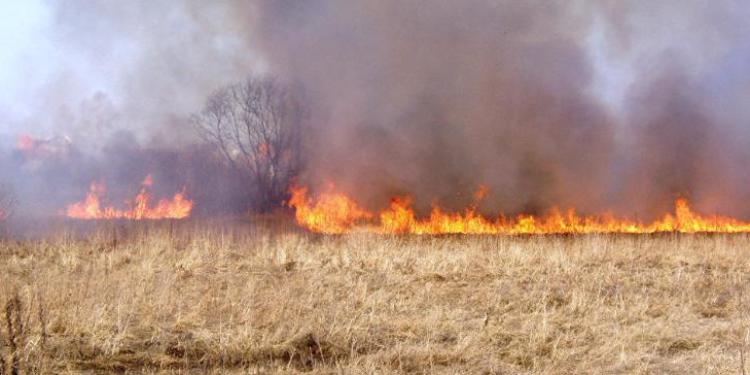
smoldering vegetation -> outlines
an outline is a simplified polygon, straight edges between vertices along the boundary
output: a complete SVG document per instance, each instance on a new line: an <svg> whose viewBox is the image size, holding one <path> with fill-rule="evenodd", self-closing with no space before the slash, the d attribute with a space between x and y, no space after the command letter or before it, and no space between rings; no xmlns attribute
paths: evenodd
<svg viewBox="0 0 750 375"><path fill-rule="evenodd" d="M8 142L2 152L3 176L17 190L20 211L46 215L81 197L90 181L105 180L115 197L126 196L148 172L153 174L161 193L170 194L184 185L196 203L196 214L220 215L268 207L250 181L228 166L215 144L203 143L189 120L207 107L214 92L250 76L273 76L304 91L307 109L297 182L319 190L332 183L368 208L383 207L393 195L410 194L421 213L436 203L450 209L462 209L474 201L473 192L482 184L489 192L478 209L487 214L541 213L552 206L573 207L584 213L604 212L647 219L669 210L677 196L689 197L696 210L750 218L750 207L736 203L748 200L750 177L744 167L750 160L745 87L750 78L742 62L750 56L745 7L738 1L634 3L590 1L382 1L366 4L341 0L283 1L258 0L250 2L137 2L115 5L104 2L72 2L51 6L53 40L72 57L43 84L31 90L41 94L32 101L18 101L31 115L10 120L9 140L24 131L64 145L64 156L26 155Z"/></svg>

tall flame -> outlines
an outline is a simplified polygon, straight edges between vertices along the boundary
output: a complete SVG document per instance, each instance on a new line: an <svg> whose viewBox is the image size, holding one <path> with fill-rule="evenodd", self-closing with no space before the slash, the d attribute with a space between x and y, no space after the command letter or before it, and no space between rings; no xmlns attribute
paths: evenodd
<svg viewBox="0 0 750 375"><path fill-rule="evenodd" d="M303 187L293 189L292 194L289 204L296 208L296 216L298 221L311 230L316 232L335 233L341 233L347 231L359 221L365 219L369 219L374 215L358 207L354 201L342 194L330 193L323 193L314 205L309 205L309 201L307 197L308 189Z"/></svg>
<svg viewBox="0 0 750 375"><path fill-rule="evenodd" d="M110 206L103 206L101 202L106 195L106 185L96 182L91 184L88 194L83 201L69 205L66 210L67 217L71 218L88 220L103 219L130 219L134 220L149 219L153 220L160 219L183 219L189 217L194 203L187 198L184 188L170 199L161 199L156 204L152 204L152 199L148 189L153 185L153 178L149 174L144 180L140 191L132 201L126 202L128 208L123 210Z"/></svg>
<svg viewBox="0 0 750 375"><path fill-rule="evenodd" d="M661 218L649 223L615 217L611 214L580 216L572 208L564 211L554 207L543 216L521 215L511 219L501 216L493 220L476 213L476 203L462 212L450 213L437 206L433 207L428 217L418 218L408 197L396 197L392 199L390 206L377 213L370 212L360 207L350 198L331 189L321 194L315 199L309 197L307 187L292 187L289 205L294 208L298 224L314 232L325 233L344 233L352 231L403 234L497 234L638 233L673 232L689 233L706 232L727 233L750 232L750 223L729 217L714 215L702 215L693 211L685 198L676 199L674 213L667 213ZM480 200L487 191L481 187L475 197Z"/></svg>

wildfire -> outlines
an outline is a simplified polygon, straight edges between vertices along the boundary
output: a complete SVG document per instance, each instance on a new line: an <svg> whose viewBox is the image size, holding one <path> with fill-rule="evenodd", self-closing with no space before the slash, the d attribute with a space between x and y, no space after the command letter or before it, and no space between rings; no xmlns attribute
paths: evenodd
<svg viewBox="0 0 750 375"><path fill-rule="evenodd" d="M309 201L307 197L307 188L301 187L292 189L292 196L288 204L296 208L296 215L298 222L302 224L309 229L316 232L333 233L342 233L352 228L358 221L372 218L372 214L358 207L354 201L342 194L330 193L326 193L322 194L314 205L309 205Z"/></svg>
<svg viewBox="0 0 750 375"><path fill-rule="evenodd" d="M128 219L135 220L148 219L152 220L163 219L183 219L189 217L194 203L186 197L184 188L170 199L162 199L153 204L149 189L153 183L153 179L149 174L144 180L140 191L133 200L125 202L128 208L122 210L111 206L103 206L102 202L106 194L106 185L96 182L91 184L89 192L83 201L69 205L66 210L67 217L71 218L88 220L103 219Z"/></svg>
<svg viewBox="0 0 750 375"><path fill-rule="evenodd" d="M750 222L744 222L733 218L715 215L703 215L692 211L688 201L682 198L675 200L675 212L666 214L661 218L649 223L614 217L610 214L586 216L579 215L573 209L563 210L553 208L543 216L521 215L514 218L499 217L492 220L476 213L476 203L462 212L450 213L435 205L427 217L419 218L412 207L410 197L396 197L392 199L390 206L377 213L370 212L360 207L351 198L330 189L314 199L308 196L308 189L303 187L292 187L289 205L294 208L298 224L314 232L325 233L343 233L357 231L398 234L553 234L580 233L645 233L668 232L693 233L702 232L727 233L750 232ZM481 188L474 198L481 199L486 193L486 188Z"/></svg>

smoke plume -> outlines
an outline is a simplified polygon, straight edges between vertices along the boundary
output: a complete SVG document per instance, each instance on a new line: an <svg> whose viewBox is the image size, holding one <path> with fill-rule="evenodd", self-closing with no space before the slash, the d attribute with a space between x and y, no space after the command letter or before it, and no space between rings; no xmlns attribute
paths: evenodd
<svg viewBox="0 0 750 375"><path fill-rule="evenodd" d="M213 91L251 75L272 74L303 87L311 109L304 148L305 168L298 182L322 190L331 182L369 208L383 207L393 195L410 194L422 212L434 203L457 209L472 203L474 190L483 185L490 191L480 208L484 213L538 213L553 206L574 207L583 212L605 211L647 217L667 211L677 196L689 197L698 210L750 217L750 206L739 204L750 199L750 137L748 101L750 94L748 8L740 1L632 1L389 0L362 2L343 0L168 1L164 0L34 2L37 22L25 34L29 38L9 60L16 69L0 76L9 89L0 96L0 147L3 178L20 191L19 203L32 213L51 212L80 197L92 180L104 180L124 196L149 172L167 193L185 185L206 214L239 210L236 201L246 199L243 184L196 136L188 121ZM44 151L24 152L15 144L22 133L44 141Z"/></svg>
<svg viewBox="0 0 750 375"><path fill-rule="evenodd" d="M313 94L318 110L314 119L305 182L319 188L330 182L366 203L382 206L392 194L414 194L418 207L426 208L434 202L450 207L465 207L472 199L471 192L482 184L490 190L483 209L492 212L537 212L553 205L574 206L585 212L609 210L647 216L666 211L678 195L692 199L698 208L748 216L750 208L731 203L745 200L748 174L738 165L747 163L747 129L737 125L748 118L737 103L748 74L736 68L724 72L721 66L747 60L748 54L734 51L740 46L747 53L745 11L739 2L654 2L544 1L379 1L365 4L340 0L262 1L258 21L259 44L270 67L281 74L303 82ZM714 99L717 91L729 97L731 105Z"/></svg>

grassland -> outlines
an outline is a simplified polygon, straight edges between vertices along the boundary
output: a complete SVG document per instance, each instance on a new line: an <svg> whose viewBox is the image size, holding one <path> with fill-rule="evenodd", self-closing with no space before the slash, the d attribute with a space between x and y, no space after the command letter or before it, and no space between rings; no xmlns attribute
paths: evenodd
<svg viewBox="0 0 750 375"><path fill-rule="evenodd" d="M390 237L374 235L316 236L294 231L248 230L242 227L206 229L196 223L179 226L139 226L122 231L104 227L84 235L63 235L0 242L0 345L6 374L15 366L22 373L207 373L463 373L467 374L742 373L750 316L750 236L701 235L538 237Z"/></svg>

